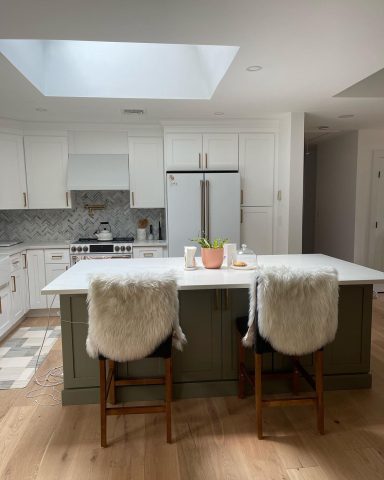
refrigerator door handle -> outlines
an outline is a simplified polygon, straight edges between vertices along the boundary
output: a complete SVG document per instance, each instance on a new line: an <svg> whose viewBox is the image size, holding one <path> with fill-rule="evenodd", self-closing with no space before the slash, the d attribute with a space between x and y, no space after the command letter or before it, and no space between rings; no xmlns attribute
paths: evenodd
<svg viewBox="0 0 384 480"><path fill-rule="evenodd" d="M209 182L207 179L205 182L205 229L206 237L209 241L210 239L210 221L209 216L210 218L209 191Z"/></svg>
<svg viewBox="0 0 384 480"><path fill-rule="evenodd" d="M200 180L200 191L201 197L200 195L201 203L201 231L200 233L201 237L205 237L205 182L202 180Z"/></svg>

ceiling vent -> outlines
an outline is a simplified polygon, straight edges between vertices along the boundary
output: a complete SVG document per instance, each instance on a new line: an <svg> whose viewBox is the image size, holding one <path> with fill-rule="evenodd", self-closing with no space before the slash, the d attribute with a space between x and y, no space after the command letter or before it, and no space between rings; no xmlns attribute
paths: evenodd
<svg viewBox="0 0 384 480"><path fill-rule="evenodd" d="M140 109L123 109L122 112L125 115L144 115L145 111L146 110Z"/></svg>

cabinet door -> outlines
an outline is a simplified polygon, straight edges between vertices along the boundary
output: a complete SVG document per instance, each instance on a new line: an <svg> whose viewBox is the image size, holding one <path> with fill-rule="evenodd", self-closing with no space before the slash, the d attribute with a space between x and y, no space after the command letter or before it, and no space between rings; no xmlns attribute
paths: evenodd
<svg viewBox="0 0 384 480"><path fill-rule="evenodd" d="M0 209L22 209L27 207L27 195L23 142L21 136L15 135L0 134Z"/></svg>
<svg viewBox="0 0 384 480"><path fill-rule="evenodd" d="M29 287L30 309L42 309L47 308L47 299L45 295L41 295L41 291L46 284L45 275L44 254L44 250L29 250L27 253L27 258Z"/></svg>
<svg viewBox="0 0 384 480"><path fill-rule="evenodd" d="M202 134L178 134L165 134L165 151L166 167L167 171L186 171L190 170L194 171L202 169Z"/></svg>
<svg viewBox="0 0 384 480"><path fill-rule="evenodd" d="M23 269L21 268L13 272L12 272L10 281L11 291L11 323L13 324L17 322L24 314L25 287L25 282Z"/></svg>
<svg viewBox="0 0 384 480"><path fill-rule="evenodd" d="M11 296L9 287L8 285L0 290L0 338L8 332L12 325L11 318Z"/></svg>
<svg viewBox="0 0 384 480"><path fill-rule="evenodd" d="M68 153L67 138L63 137L24 136L24 141L29 208L36 209L63 208L67 208L71 207L71 199L67 187L67 173Z"/></svg>
<svg viewBox="0 0 384 480"><path fill-rule="evenodd" d="M129 174L131 194L131 208L164 208L165 204L164 199L164 183L163 144L161 138L138 138L129 138Z"/></svg>
<svg viewBox="0 0 384 480"><path fill-rule="evenodd" d="M237 171L239 167L238 156L238 134L203 134L203 151L204 155L203 162L203 166L204 170L226 170Z"/></svg>
<svg viewBox="0 0 384 480"><path fill-rule="evenodd" d="M241 201L244 206L273 206L274 171L275 141L273 133L255 133L253 134L240 134L239 139L239 166L241 178Z"/></svg>
<svg viewBox="0 0 384 480"><path fill-rule="evenodd" d="M243 207L241 210L241 244L245 243L250 248L257 254L273 254L273 236L272 207Z"/></svg>
<svg viewBox="0 0 384 480"><path fill-rule="evenodd" d="M221 340L221 294L219 290L199 290L193 291L179 291L180 309L180 324L187 338L188 343L182 352L174 350L174 382L181 382L206 381L213 380L220 380L222 374L221 351L222 353Z"/></svg>
<svg viewBox="0 0 384 480"><path fill-rule="evenodd" d="M133 247L133 258L162 258L163 256L163 248L161 247Z"/></svg>
<svg viewBox="0 0 384 480"><path fill-rule="evenodd" d="M69 264L65 265L66 264L55 263L57 264L45 264L45 278L46 284L48 284L55 279L69 268ZM60 295L47 295L47 308L60 308Z"/></svg>

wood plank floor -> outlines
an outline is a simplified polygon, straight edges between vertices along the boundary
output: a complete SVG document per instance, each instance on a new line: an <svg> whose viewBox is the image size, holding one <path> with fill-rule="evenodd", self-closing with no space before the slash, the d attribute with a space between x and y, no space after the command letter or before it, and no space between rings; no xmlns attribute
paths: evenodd
<svg viewBox="0 0 384 480"><path fill-rule="evenodd" d="M108 418L110 447L104 450L99 447L99 425L98 406L39 406L25 396L33 386L20 390L0 391L0 479L72 480L155 479L199 479L326 480L372 480L384 478L384 295L374 301L372 353L373 388L369 390L326 392L326 435L321 437L315 431L315 416L311 407L294 407L282 409L266 409L264 417L265 440L260 441L256 437L254 403L253 398L239 400L234 397L184 400L175 401L173 405L174 444L165 444L164 416L155 414ZM61 363L60 343L58 341L41 368L45 370ZM46 319L26 319L25 325L45 325Z"/></svg>

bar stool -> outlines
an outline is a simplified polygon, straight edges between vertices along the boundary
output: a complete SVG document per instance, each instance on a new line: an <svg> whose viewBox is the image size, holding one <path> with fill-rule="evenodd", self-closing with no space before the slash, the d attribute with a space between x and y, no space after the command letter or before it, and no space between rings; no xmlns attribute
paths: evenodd
<svg viewBox="0 0 384 480"><path fill-rule="evenodd" d="M107 417L111 415L154 413L164 412L166 416L166 441L172 443L171 413L172 391L172 345L181 350L186 340L179 324L177 285L173 276L167 275L152 277L146 275L134 276L118 275L120 276L98 275L91 279L88 296L88 310L89 322L86 346L89 356L99 360L100 385L99 389L100 407L101 447L107 447ZM108 406L107 402L116 405L116 388L133 385L165 385L165 401L160 404L145 406ZM130 362L146 358L164 358L164 376L145 378L116 378L116 362Z"/></svg>
<svg viewBox="0 0 384 480"><path fill-rule="evenodd" d="M245 381L249 382L255 390L256 418L258 439L263 439L262 414L263 407L305 405L315 405L317 414L317 427L320 434L324 433L323 347L334 339L337 330L338 318L338 286L337 271L327 268L321 268L315 271L296 269L271 267L262 269L256 276L254 283L250 289L250 317L240 317L235 320L238 333L238 398L245 398ZM263 373L262 368L262 354L275 352L290 356L293 364L293 373ZM263 395L262 378L291 377L292 395ZM301 364L299 356L314 353L315 367L315 380ZM245 346L252 346L254 350L255 369L253 374L245 366ZM300 376L305 379L314 392L299 394ZM279 319L286 324L284 329L276 334L279 329ZM289 313L292 308L294 317ZM315 319L311 318L315 314Z"/></svg>

